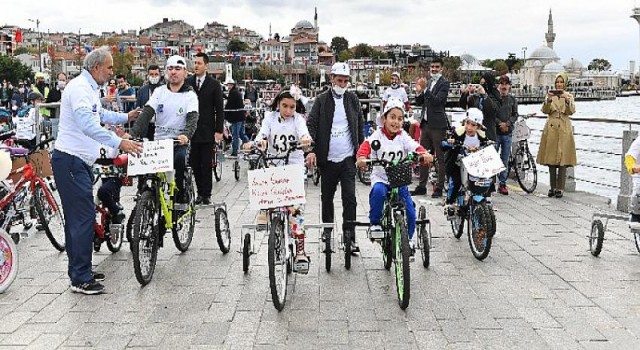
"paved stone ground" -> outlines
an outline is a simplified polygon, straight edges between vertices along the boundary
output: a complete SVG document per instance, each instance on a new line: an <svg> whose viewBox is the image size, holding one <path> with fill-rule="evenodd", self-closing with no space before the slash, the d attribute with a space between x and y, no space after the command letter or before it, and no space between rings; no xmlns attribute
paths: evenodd
<svg viewBox="0 0 640 350"><path fill-rule="evenodd" d="M252 222L256 212L248 208L246 181L235 182L227 162L222 182L214 184L215 200L226 200L233 229L232 252L224 256L218 249L213 228L213 208L198 211L199 222L191 249L180 255L167 235L152 282L142 289L135 279L128 245L114 255L105 248L93 258L98 270L107 272L107 295L85 296L69 292L65 256L54 251L44 235L37 233L19 243L21 269L15 282L0 298L0 349L141 348L155 349L200 348L276 349L287 348L322 349L550 349L637 349L640 345L640 257L625 224L611 221L601 257L590 256L587 239L594 207L606 207L605 199L582 193L570 193L558 201L539 194L527 195L517 192L494 198L498 228L490 256L483 263L472 257L465 235L460 241L452 237L450 226L443 216L441 204L426 197L433 228L435 246L430 269L423 269L419 255L411 267L411 302L406 312L399 309L396 301L393 276L383 268L379 248L365 239L365 232L357 232L362 254L354 258L351 271L344 270L342 256L335 253L332 272L327 273L318 243L318 232L309 232L307 247L313 258L310 274L293 276L285 309L277 313L270 300L266 259L266 236L262 236L248 274L243 274L239 249L241 224ZM309 184L306 222L318 222L319 188ZM358 214L364 221L368 208L368 187L358 183ZM131 207L131 189L127 190L124 203L128 211Z"/></svg>

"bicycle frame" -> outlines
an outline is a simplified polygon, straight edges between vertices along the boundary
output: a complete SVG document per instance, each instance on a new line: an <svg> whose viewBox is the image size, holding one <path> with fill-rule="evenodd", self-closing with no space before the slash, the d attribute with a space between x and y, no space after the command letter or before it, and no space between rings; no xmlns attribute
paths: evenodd
<svg viewBox="0 0 640 350"><path fill-rule="evenodd" d="M28 163L23 166L10 172L10 174L15 174L22 173L23 177L19 181L14 187L12 191L7 194L4 198L0 199L0 209L8 214L3 220L0 228L8 232L7 228L12 224L13 219L19 212L20 214L25 211L24 204L27 200L35 191L36 182L43 188L45 196L49 204L52 205L53 199L44 181L35 175L33 167ZM19 194L26 191L25 197L20 208L14 207L15 211L4 210Z"/></svg>

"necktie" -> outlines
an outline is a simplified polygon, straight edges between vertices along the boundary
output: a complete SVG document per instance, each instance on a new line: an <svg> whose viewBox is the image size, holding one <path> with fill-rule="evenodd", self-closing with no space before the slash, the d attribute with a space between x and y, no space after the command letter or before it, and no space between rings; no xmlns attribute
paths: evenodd
<svg viewBox="0 0 640 350"><path fill-rule="evenodd" d="M199 78L197 78L197 89L200 90L201 84L201 79Z"/></svg>

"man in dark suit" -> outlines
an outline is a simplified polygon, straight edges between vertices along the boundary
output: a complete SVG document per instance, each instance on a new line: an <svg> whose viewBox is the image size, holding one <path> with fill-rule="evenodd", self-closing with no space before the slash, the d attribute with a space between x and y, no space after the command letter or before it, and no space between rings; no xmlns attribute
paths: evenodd
<svg viewBox="0 0 640 350"><path fill-rule="evenodd" d="M205 52L196 54L194 64L196 73L185 81L195 89L199 102L199 117L197 128L191 140L190 163L194 173L198 195L196 199L196 204L211 204L210 200L212 188L212 158L214 147L214 139L217 143L222 140L224 122L222 89L220 82L207 74L209 59Z"/></svg>
<svg viewBox="0 0 640 350"><path fill-rule="evenodd" d="M443 61L441 58L435 58L430 65L430 78L428 82L423 79L418 79L416 86L418 95L416 98L416 104L423 106L423 117L420 124L421 130L421 137L420 144L428 150L434 152L437 159L436 165L438 172L437 186L432 195L433 198L437 198L442 197L445 177L444 166L444 154L441 148L441 144L445 137L449 124L445 110L450 84L442 75ZM425 165L420 168L420 175L419 184L412 193L415 195L426 195L426 185L428 178L428 169Z"/></svg>

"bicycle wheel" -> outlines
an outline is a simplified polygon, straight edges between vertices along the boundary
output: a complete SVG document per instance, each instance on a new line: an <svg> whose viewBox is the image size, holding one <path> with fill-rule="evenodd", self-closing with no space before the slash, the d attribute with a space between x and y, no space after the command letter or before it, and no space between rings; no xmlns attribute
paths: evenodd
<svg viewBox="0 0 640 350"><path fill-rule="evenodd" d="M409 305L410 293L410 248L408 238L408 234L405 216L398 213L395 217L396 226L394 231L393 246L395 258L394 261L395 266L396 288L398 301L399 305L402 310L406 309Z"/></svg>
<svg viewBox="0 0 640 350"><path fill-rule="evenodd" d="M42 226L46 235L54 247L56 249L61 252L65 250L65 241L64 218L61 208L58 203L58 201L50 191L43 187L41 183L37 182L35 185L35 190L34 201L37 214L38 214L39 222Z"/></svg>
<svg viewBox="0 0 640 350"><path fill-rule="evenodd" d="M114 253L118 252L121 248L123 242L123 238L122 225L118 225L121 227L113 232L109 226L109 233L108 238L106 241L108 249L113 253ZM106 223L110 225L110 222Z"/></svg>
<svg viewBox="0 0 640 350"><path fill-rule="evenodd" d="M275 308L279 311L283 309L286 301L287 285L288 281L287 266L287 248L285 240L285 229L283 221L281 217L276 215L271 218L271 228L268 240L268 266L270 289L273 303Z"/></svg>
<svg viewBox="0 0 640 350"><path fill-rule="evenodd" d="M524 146L519 148L515 156L515 172L516 178L521 188L527 193L532 193L535 191L537 184L537 172L535 160L529 151L528 147Z"/></svg>
<svg viewBox="0 0 640 350"><path fill-rule="evenodd" d="M451 220L451 225L454 237L459 240L464 232L464 228L466 211L463 207L457 206L456 205L456 210L455 215L453 220Z"/></svg>
<svg viewBox="0 0 640 350"><path fill-rule="evenodd" d="M319 184L321 175L320 172L319 168L316 167L314 172L313 175L313 184L317 186Z"/></svg>
<svg viewBox="0 0 640 350"><path fill-rule="evenodd" d="M636 247L636 248L640 254L640 231L632 231L634 235L634 239Z"/></svg>
<svg viewBox="0 0 640 350"><path fill-rule="evenodd" d="M351 265L352 249L352 245L353 239L350 232L349 231L343 233L344 256L345 264L345 269L350 270Z"/></svg>
<svg viewBox="0 0 640 350"><path fill-rule="evenodd" d="M142 193L136 204L135 215L133 223L131 242L130 246L133 259L135 276L138 281L143 287L151 281L155 268L157 259L159 235L159 230L165 227L159 228L159 211L153 191L147 190Z"/></svg>
<svg viewBox="0 0 640 350"><path fill-rule="evenodd" d="M224 208L220 207L221 208L217 208L214 214L215 222L215 229L217 241L220 248L223 254L227 254L230 249L231 239L231 235L230 226L228 220L227 214Z"/></svg>
<svg viewBox="0 0 640 350"><path fill-rule="evenodd" d="M393 260L392 237L392 235L386 227L387 226L383 225L383 229L385 230L385 235L382 241L381 240L381 245L383 260L384 267L386 270L390 270Z"/></svg>
<svg viewBox="0 0 640 350"><path fill-rule="evenodd" d="M173 220L172 235L174 243L177 249L182 252L186 252L191 244L194 232L196 215L195 202L195 194L194 181L191 168L187 168L185 171L184 186L184 197L186 200L187 206L186 211L178 210L173 210Z"/></svg>
<svg viewBox="0 0 640 350"><path fill-rule="evenodd" d="M418 228L418 232L422 247L421 252L423 263L423 267L428 268L430 264L431 235L430 224L420 224ZM426 209L424 206L420 206L418 214L418 220L426 220Z"/></svg>
<svg viewBox="0 0 640 350"><path fill-rule="evenodd" d="M251 254L250 250L251 238L249 233L246 233L243 240L243 252L242 250L243 258L243 273L247 273L249 268L250 262L250 254Z"/></svg>
<svg viewBox="0 0 640 350"><path fill-rule="evenodd" d="M486 203L482 202L477 204L470 208L470 214L468 220L469 225L468 232L468 240L472 253L476 259L481 260L485 259L488 255L490 251L492 242L490 221L491 219L489 211L493 209L488 207Z"/></svg>
<svg viewBox="0 0 640 350"><path fill-rule="evenodd" d="M590 231L589 241L590 251L593 256L598 256L601 252L603 244L604 236L604 228L603 224L601 220L596 219L592 222L591 233ZM634 236L636 244L636 247L638 247L638 237L639 233L634 232Z"/></svg>
<svg viewBox="0 0 640 350"><path fill-rule="evenodd" d="M214 150L213 161L213 171L216 182L218 182L221 180L222 170L222 163L219 158L220 158L217 153L217 150Z"/></svg>
<svg viewBox="0 0 640 350"><path fill-rule="evenodd" d="M12 284L16 277L19 265L17 248L13 240L4 230L0 229L0 293L2 293Z"/></svg>
<svg viewBox="0 0 640 350"><path fill-rule="evenodd" d="M237 182L239 180L240 174L240 168L238 160L235 160L233 166L234 176Z"/></svg>
<svg viewBox="0 0 640 350"><path fill-rule="evenodd" d="M325 252L324 250L325 256L325 267L327 272L330 272L331 268L332 260L332 246L331 242L332 238L332 234L328 232L325 232L325 241L324 239L325 248L324 246Z"/></svg>
<svg viewBox="0 0 640 350"><path fill-rule="evenodd" d="M132 232L135 215L135 206L134 206L127 221L126 227L125 232L126 230L126 238L129 243L131 243L132 239Z"/></svg>

